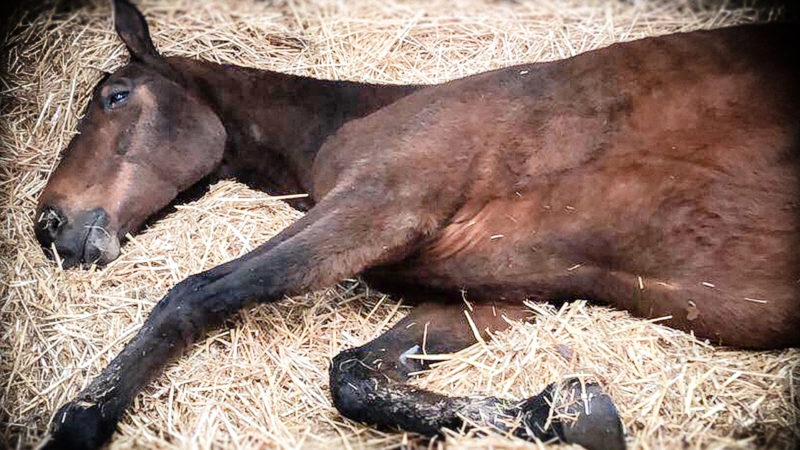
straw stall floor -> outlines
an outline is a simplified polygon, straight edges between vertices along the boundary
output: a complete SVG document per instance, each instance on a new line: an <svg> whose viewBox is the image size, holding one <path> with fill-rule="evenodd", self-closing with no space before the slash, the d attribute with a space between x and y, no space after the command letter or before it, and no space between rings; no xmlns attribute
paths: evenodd
<svg viewBox="0 0 800 450"><path fill-rule="evenodd" d="M73 135L89 91L104 71L111 71L126 62L127 54L113 32L106 2L94 2L76 9L46 7L41 15L26 17L10 34L0 122L0 202L2 222L0 229L0 447L31 448L48 426L51 413L85 386L133 336L151 308L171 286L188 275L217 265L249 251L301 216L284 203L231 181L221 182L199 201L183 206L126 243L121 257L105 269L63 271L43 256L32 234L34 204L61 152ZM557 59L632 38L769 19L776 12L690 2L532 1L528 2L364 1L342 2L324 0L260 2L224 0L190 1L149 0L138 3L150 23L155 44L164 53L326 78L405 83L434 83L516 63ZM485 394L521 398L537 393L549 383L577 373L602 381L619 406L633 448L797 447L798 443L798 350L750 352L711 347L687 335L616 311L578 301L559 309L531 302L536 323L519 323L484 346L475 345L414 379L416 384L454 394ZM370 341L408 311L398 299L385 297L352 279L330 289L247 310L195 346L136 398L110 448L222 448L319 447L370 448L443 445L442 438L431 443L413 434L381 432L343 419L330 404L327 374L329 361L338 351ZM454 447L536 447L512 438L495 435L476 437L452 432L443 439Z"/></svg>

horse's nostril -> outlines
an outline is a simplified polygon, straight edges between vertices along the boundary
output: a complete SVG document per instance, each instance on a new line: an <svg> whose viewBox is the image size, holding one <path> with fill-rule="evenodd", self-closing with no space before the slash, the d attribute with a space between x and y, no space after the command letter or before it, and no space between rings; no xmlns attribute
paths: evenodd
<svg viewBox="0 0 800 450"><path fill-rule="evenodd" d="M41 244L46 247L50 245L55 239L59 230L65 225L66 220L58 211L51 207L44 207L36 218L35 229L37 237Z"/></svg>

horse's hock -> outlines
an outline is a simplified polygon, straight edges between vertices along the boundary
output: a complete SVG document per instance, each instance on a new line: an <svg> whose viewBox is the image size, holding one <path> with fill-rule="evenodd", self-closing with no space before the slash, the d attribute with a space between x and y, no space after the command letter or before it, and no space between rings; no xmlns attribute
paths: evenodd
<svg viewBox="0 0 800 450"><path fill-rule="evenodd" d="M2 231L3 299L0 346L2 445L31 448L47 429L50 413L74 395L130 340L156 301L176 282L247 252L301 216L282 202L233 182L220 182L198 201L181 206L124 245L121 257L102 270L64 272L45 259L34 238L32 210L59 153L72 137L90 91L104 71L114 71L128 56L111 29L106 3L95 3L72 10L47 5L12 28L7 43L0 136L2 148ZM550 2L486 3L471 0L454 9L449 3L360 2L343 4L321 1L272 5L259 2L170 2L155 0L139 4L150 24L154 41L162 53L325 78L401 83L432 83L513 64L558 59L614 42L652 35L752 22L771 15L769 10L731 9L712 4L690 7L659 2L603 3L576 1L557 7ZM686 334L616 311L577 302L559 309L531 303L536 323L519 323L495 339L463 350L415 379L419 386L455 394L482 394L523 399L540 391L550 382L579 374L588 381L600 380L616 402L633 448L693 446L769 446L794 449L798 440L798 350L755 352L710 347ZM311 446L387 447L410 441L425 445L417 436L383 432L343 419L333 407L328 386L328 366L336 353L374 339L405 314L405 306L354 281L332 289L245 311L232 323L195 346L134 401L135 413L125 416L112 446L160 447ZM458 446L517 445L522 441L495 435L475 439L454 433L445 438Z"/></svg>

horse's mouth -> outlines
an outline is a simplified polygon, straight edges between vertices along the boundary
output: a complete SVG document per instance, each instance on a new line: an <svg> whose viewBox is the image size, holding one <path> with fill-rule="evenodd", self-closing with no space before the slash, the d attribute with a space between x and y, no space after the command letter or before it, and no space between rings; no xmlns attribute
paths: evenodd
<svg viewBox="0 0 800 450"><path fill-rule="evenodd" d="M97 216L91 224L86 226L87 229L82 248L81 263L88 265L94 264L99 265L105 265L117 258L120 252L120 243L115 233L109 231L106 227L107 217L104 213Z"/></svg>
<svg viewBox="0 0 800 450"><path fill-rule="evenodd" d="M81 250L80 263L86 263L91 261L91 254L90 249L88 246L89 238L93 233L101 219L101 215L97 214L96 216L89 225L85 226L86 230L84 234L83 241L81 246Z"/></svg>

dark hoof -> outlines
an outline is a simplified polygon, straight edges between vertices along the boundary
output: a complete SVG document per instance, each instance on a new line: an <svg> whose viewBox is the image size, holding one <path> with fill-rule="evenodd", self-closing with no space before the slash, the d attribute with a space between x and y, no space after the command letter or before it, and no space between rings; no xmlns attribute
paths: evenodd
<svg viewBox="0 0 800 450"><path fill-rule="evenodd" d="M604 392L598 384L592 383L586 384L582 387L581 383L572 381L562 391L562 395L566 395L567 404L558 412L570 418L560 420L562 426L561 432L565 441L578 444L589 450L625 450L625 439L623 427L617 410L610 396Z"/></svg>
<svg viewBox="0 0 800 450"><path fill-rule="evenodd" d="M610 397L602 391L599 385L593 383L582 386L578 381L570 380L558 391L553 384L549 386L538 395L530 398L518 405L522 420L521 427L516 434L520 437L527 439L535 438L544 441L556 438L562 441L581 445L589 450L625 450L624 431L617 411ZM550 411L555 404L555 412Z"/></svg>
<svg viewBox="0 0 800 450"><path fill-rule="evenodd" d="M58 449L69 450L82 450L97 449L107 442L114 432L117 420L103 417L100 409L97 405L80 402L72 402L65 405L55 414L50 432L45 437L38 447L39 450L54 450Z"/></svg>

